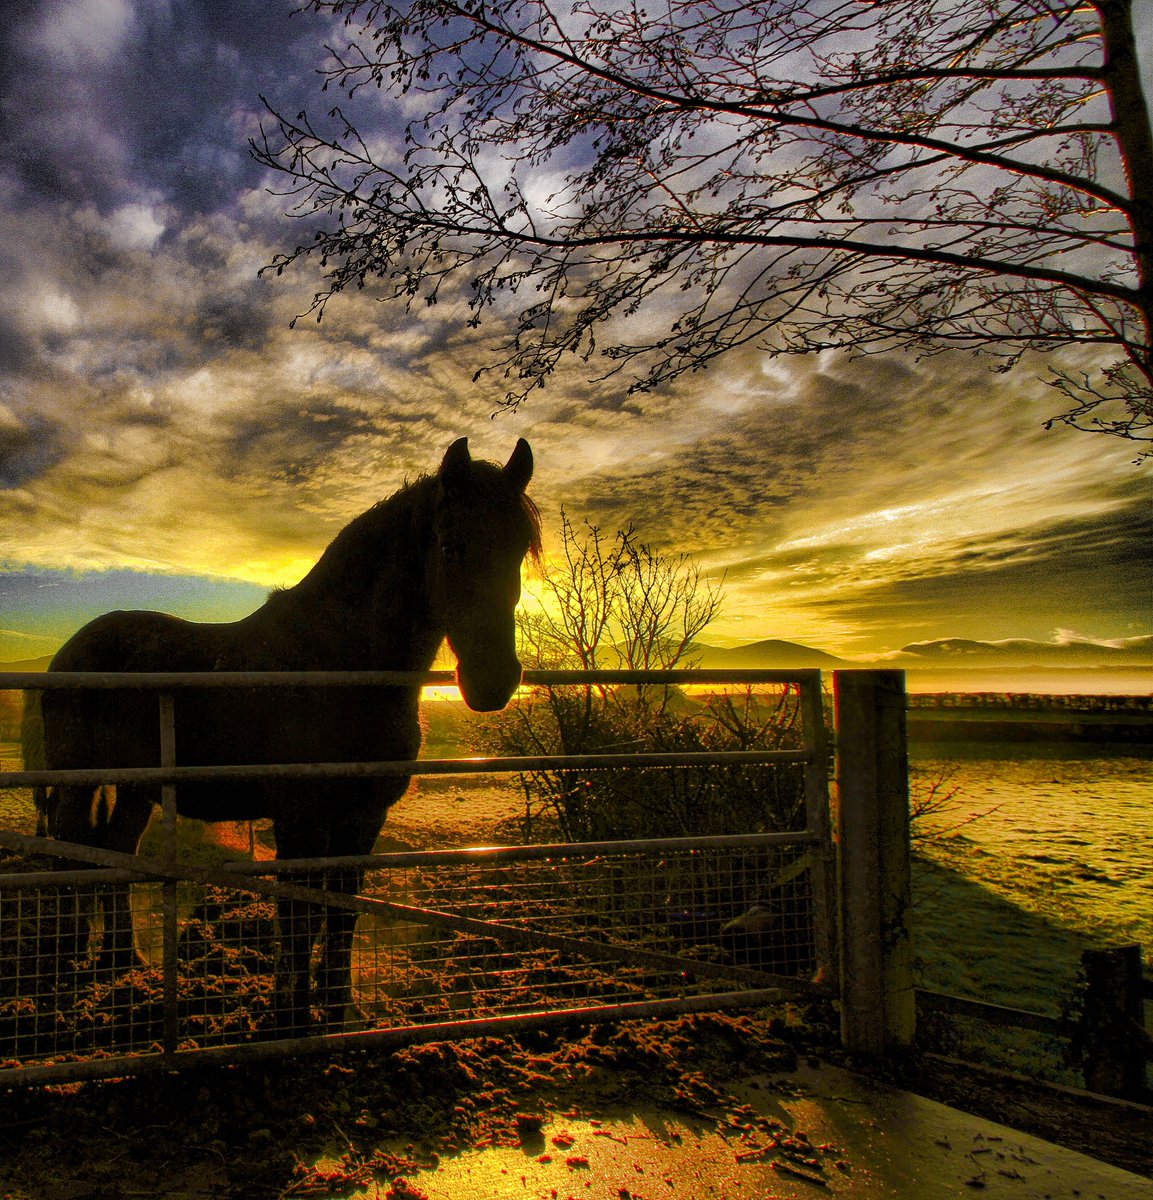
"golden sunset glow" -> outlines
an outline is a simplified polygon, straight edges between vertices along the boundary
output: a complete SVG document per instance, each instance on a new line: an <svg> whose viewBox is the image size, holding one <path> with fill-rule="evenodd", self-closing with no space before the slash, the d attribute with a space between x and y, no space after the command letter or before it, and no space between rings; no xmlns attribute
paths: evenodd
<svg viewBox="0 0 1153 1200"><path fill-rule="evenodd" d="M537 468L531 489L554 547L562 511L612 533L631 522L657 550L690 553L724 589L725 605L704 640L722 646L780 638L862 661L892 654L908 643L945 638L1122 641L1151 633L1149 470L1133 466L1133 444L1043 424L1057 404L1029 357L1005 375L966 355L772 358L747 347L659 391L631 396L581 362L562 369L515 412L496 415L500 382L472 376L488 352L487 332L467 329L465 298L447 290L436 307L381 305L370 290L334 300L323 322L299 320L316 282L305 273L257 276L282 246L301 234L245 148L260 119L259 92L272 88L283 103L306 88L323 29L315 19L287 21L287 6L265 5L256 17L200 5L183 38L203 41L205 52L185 59L233 64L161 80L135 68L169 18L143 4L77 0L14 17L9 152L0 171L0 226L10 258L0 339L0 662L42 658L98 612L117 607L158 608L201 620L235 619L259 605L269 587L295 583L348 520L437 462L452 439L467 434L475 455L503 460L520 435L532 442Z"/></svg>

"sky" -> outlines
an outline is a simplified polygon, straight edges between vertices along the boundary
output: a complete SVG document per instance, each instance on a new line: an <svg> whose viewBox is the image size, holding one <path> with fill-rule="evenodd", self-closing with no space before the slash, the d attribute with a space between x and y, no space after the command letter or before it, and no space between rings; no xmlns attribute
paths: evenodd
<svg viewBox="0 0 1153 1200"><path fill-rule="evenodd" d="M724 609L703 639L722 646L778 637L862 660L935 638L1117 641L1153 633L1151 473L1133 465L1134 444L1042 424L1060 405L1031 362L1000 376L972 356L771 359L749 348L656 394L627 397L618 381L591 381L583 365L567 368L514 412L498 412L499 382L471 382L488 346L451 302L409 315L364 293L334 300L322 323L300 320L320 279L307 269L257 276L273 256L310 236L247 152L262 118L261 93L288 111L329 107L316 88L326 29L281 0L6 0L0 33L0 662L46 656L88 619L113 608L155 608L200 620L233 620L261 604L269 588L298 580L343 524L420 472L433 469L452 440L466 434L476 455L503 460L521 435L532 443L538 468L531 488L554 546L561 511L611 532L631 521L655 549L692 555L724 584Z"/></svg>

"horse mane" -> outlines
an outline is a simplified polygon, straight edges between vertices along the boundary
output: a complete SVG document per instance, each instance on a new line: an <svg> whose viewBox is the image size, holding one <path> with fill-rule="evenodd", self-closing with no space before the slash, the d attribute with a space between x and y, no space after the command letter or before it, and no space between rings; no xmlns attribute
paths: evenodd
<svg viewBox="0 0 1153 1200"><path fill-rule="evenodd" d="M330 577L337 577L346 581L365 582L380 569L379 548L384 545L411 546L411 533L419 513L431 506L434 477L424 474L411 482L406 481L398 491L373 505L352 520L336 534L300 584L317 583Z"/></svg>
<svg viewBox="0 0 1153 1200"><path fill-rule="evenodd" d="M540 566L543 554L542 518L539 509L532 499L526 493L520 492L520 499L522 510L529 522L531 537L528 554L534 565Z"/></svg>
<svg viewBox="0 0 1153 1200"><path fill-rule="evenodd" d="M434 503L437 480L435 475L423 473L411 481L406 480L396 492L375 504L355 518L339 531L301 582L305 585L310 579L314 584L333 575L365 581L379 569L379 553L372 553L384 544L407 544L411 550L412 538L405 536ZM518 492L517 500L531 532L528 555L539 566L543 551L542 522L538 507L526 493ZM479 462L473 465L499 472L501 468L494 464Z"/></svg>

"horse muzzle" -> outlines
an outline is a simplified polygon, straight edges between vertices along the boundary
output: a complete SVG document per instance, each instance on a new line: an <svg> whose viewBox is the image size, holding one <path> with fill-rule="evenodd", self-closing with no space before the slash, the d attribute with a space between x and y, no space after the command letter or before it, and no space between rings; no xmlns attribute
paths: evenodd
<svg viewBox="0 0 1153 1200"><path fill-rule="evenodd" d="M458 665L457 674L457 683L463 698L469 708L478 712L492 712L505 708L521 683L522 671L519 661L514 659L510 665L500 671L487 670L478 675Z"/></svg>

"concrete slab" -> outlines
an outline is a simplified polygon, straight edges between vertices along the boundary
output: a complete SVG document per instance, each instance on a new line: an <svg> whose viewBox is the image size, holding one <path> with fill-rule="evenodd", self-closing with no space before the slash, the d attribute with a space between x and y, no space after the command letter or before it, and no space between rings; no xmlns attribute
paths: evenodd
<svg viewBox="0 0 1153 1200"><path fill-rule="evenodd" d="M411 1187L382 1185L367 1196L425 1197L429 1200L656 1200L814 1200L822 1194L862 1200L943 1200L978 1197L1000 1200L1153 1200L1153 1181L1030 1136L832 1066L805 1067L790 1078L749 1078L737 1097L745 1102L726 1131L666 1111L630 1112L619 1117L551 1116L538 1128L527 1129L521 1146L471 1149L407 1178Z"/></svg>

